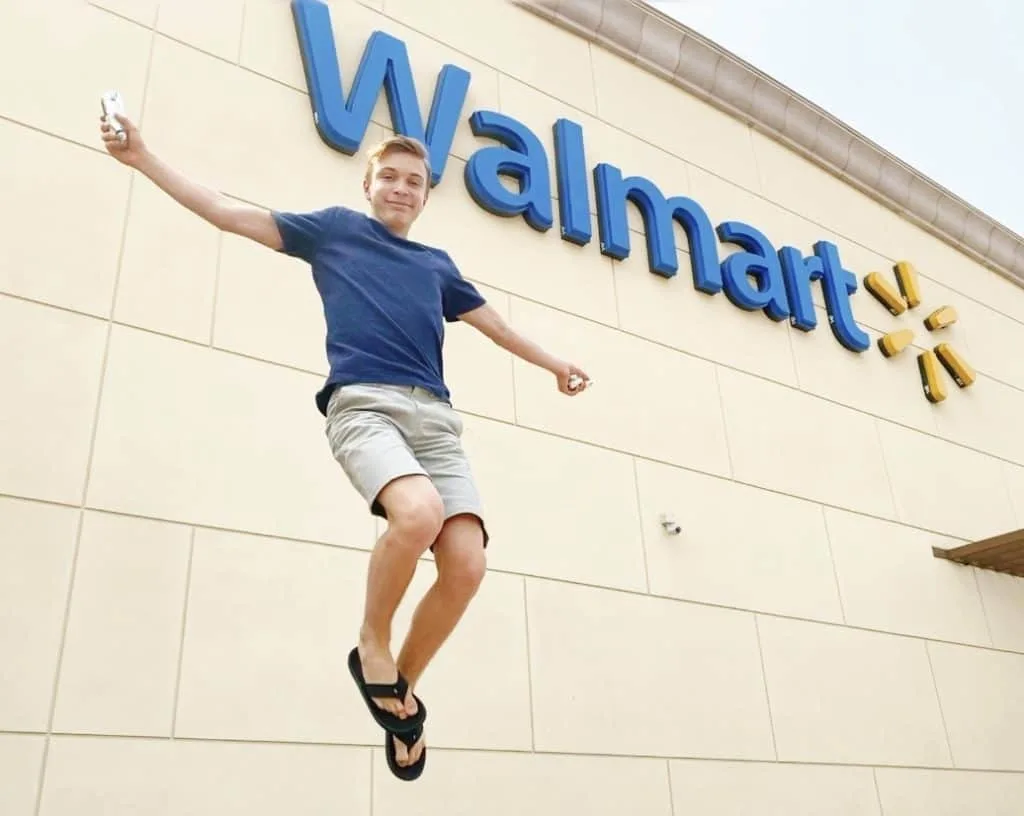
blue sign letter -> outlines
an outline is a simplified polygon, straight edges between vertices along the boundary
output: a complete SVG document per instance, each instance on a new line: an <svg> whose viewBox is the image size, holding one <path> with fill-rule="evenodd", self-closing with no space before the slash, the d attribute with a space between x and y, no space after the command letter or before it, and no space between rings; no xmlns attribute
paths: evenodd
<svg viewBox="0 0 1024 816"><path fill-rule="evenodd" d="M814 256L805 259L798 249L789 246L781 248L778 253L790 306L792 312L791 325L803 331L815 330L817 319L811 293L811 281L822 279L822 265L820 257Z"/></svg>
<svg viewBox="0 0 1024 816"><path fill-rule="evenodd" d="M548 230L553 223L549 168L545 149L535 134L517 120L496 112L478 111L471 116L470 121L474 134L500 140L509 146L482 147L472 155L465 168L465 182L472 197L481 207L495 214L507 217L522 214L529 225L539 231ZM498 175L505 175L517 180L520 189L518 193L512 192L501 183Z"/></svg>
<svg viewBox="0 0 1024 816"><path fill-rule="evenodd" d="M682 225L688 238L694 284L697 289L713 295L722 289L722 281L718 264L716 236L708 216L698 204L691 199L679 196L667 200L656 185L642 177L623 178L620 170L612 165L600 163L593 169L598 201L598 220L602 254L622 260L630 254L630 241L626 205L627 199L639 207L645 223L650 271L665 277L674 277L678 268L673 223L674 218Z"/></svg>
<svg viewBox="0 0 1024 816"><path fill-rule="evenodd" d="M558 196L562 238L580 245L585 245L591 240L592 234L586 161L582 129L577 123L560 117L553 127L556 157Z"/></svg>
<svg viewBox="0 0 1024 816"><path fill-rule="evenodd" d="M789 307L780 265L774 249L766 237L759 230L740 222L730 221L719 224L718 233L722 241L739 245L746 251L733 253L721 263L726 295L735 305L746 310L762 309L772 320L779 321L789 316ZM757 280L757 288L753 287L748 276L754 276Z"/></svg>
<svg viewBox="0 0 1024 816"><path fill-rule="evenodd" d="M363 139L382 86L385 90L394 132L421 140L428 146L432 171L432 182L436 184L442 178L470 81L468 71L447 64L438 77L426 133L421 119L420 108L405 46L401 41L383 32L374 32L368 42L347 100L344 94L329 8L324 0L292 0L292 11L301 52L316 126L321 137L331 147L350 155L357 152Z"/></svg>
<svg viewBox="0 0 1024 816"><path fill-rule="evenodd" d="M826 241L817 241L814 246L816 256L821 259L823 291L832 332L842 345L853 351L862 352L870 346L870 337L857 324L852 314L850 297L857 289L857 281L855 276L843 268L835 245Z"/></svg>

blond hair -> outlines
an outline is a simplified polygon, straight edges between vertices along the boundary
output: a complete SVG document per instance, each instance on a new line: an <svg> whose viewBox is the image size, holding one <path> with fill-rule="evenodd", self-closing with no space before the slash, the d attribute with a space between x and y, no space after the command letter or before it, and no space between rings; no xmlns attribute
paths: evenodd
<svg viewBox="0 0 1024 816"><path fill-rule="evenodd" d="M394 152L403 152L412 154L420 158L425 163L427 178L426 178L428 189L432 171L428 151L425 145L418 139L402 135L396 135L382 141L371 150L368 156L364 180L369 181L373 166L389 153Z"/></svg>

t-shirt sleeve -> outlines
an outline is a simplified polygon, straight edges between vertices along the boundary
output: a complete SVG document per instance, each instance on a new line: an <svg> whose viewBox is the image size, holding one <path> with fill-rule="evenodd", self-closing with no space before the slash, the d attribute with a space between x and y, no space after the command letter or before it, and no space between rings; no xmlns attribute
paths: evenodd
<svg viewBox="0 0 1024 816"><path fill-rule="evenodd" d="M339 214L339 207L330 207L308 212L292 212L272 211L272 215L281 235L283 244L281 251L285 254L311 262L324 237L335 222Z"/></svg>
<svg viewBox="0 0 1024 816"><path fill-rule="evenodd" d="M449 266L443 283L442 300L444 317L447 322L456 322L461 315L485 304L486 300L472 283L464 279L454 262L447 253L442 253Z"/></svg>

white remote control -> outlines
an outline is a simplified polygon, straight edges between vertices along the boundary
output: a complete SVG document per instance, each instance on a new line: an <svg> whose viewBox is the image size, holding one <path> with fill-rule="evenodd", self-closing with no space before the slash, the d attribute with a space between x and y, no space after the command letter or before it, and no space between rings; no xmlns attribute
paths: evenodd
<svg viewBox="0 0 1024 816"><path fill-rule="evenodd" d="M127 135L122 124L115 118L114 114L120 114L124 115L125 111L122 97L118 91L114 90L108 90L101 95L101 107L107 123L115 132L119 141L123 142L127 139Z"/></svg>

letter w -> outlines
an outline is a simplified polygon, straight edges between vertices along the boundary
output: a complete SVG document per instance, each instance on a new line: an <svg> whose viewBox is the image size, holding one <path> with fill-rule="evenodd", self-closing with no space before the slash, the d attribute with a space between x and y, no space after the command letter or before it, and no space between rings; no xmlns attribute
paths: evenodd
<svg viewBox="0 0 1024 816"><path fill-rule="evenodd" d="M438 77L428 123L425 132L405 44L384 32L374 32L367 43L347 100L343 91L341 74L328 5L324 0L291 0L292 12L305 72L315 124L322 139L333 148L350 155L359 150L382 86L385 90L394 132L421 140L428 146L432 169L432 183L439 183L443 173L470 82L470 73L453 65L445 65Z"/></svg>

